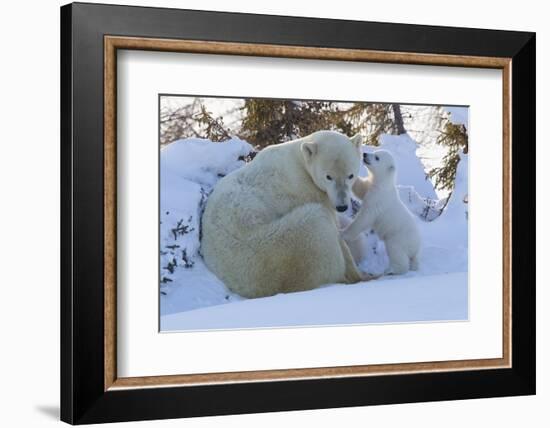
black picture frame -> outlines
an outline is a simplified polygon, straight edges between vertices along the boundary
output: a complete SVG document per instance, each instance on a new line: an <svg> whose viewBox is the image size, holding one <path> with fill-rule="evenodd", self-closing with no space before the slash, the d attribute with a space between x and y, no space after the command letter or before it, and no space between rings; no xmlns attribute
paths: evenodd
<svg viewBox="0 0 550 428"><path fill-rule="evenodd" d="M78 424L339 407L521 395L535 393L535 85L535 33L291 17L75 3L61 7L61 420L73 424ZM357 49L435 54L501 57L512 58L512 207L512 364L512 368L337 378L117 390L104 390L104 181L104 114L104 39L106 35Z"/></svg>

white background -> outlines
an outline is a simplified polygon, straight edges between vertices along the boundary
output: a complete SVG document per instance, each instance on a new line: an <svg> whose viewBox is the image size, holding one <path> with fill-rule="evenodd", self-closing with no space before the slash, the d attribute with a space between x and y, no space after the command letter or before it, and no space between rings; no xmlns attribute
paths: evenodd
<svg viewBox="0 0 550 428"><path fill-rule="evenodd" d="M62 1L3 2L0 16L2 37L1 98L0 106L2 154L0 158L0 183L2 194L2 208L0 212L0 248L2 252L0 282L3 288L0 311L2 331L2 350L0 360L2 426L40 427L58 425L59 369L59 226L59 6ZM550 275L539 268L537 294L538 396L341 409L337 409L138 423L123 426L196 427L215 427L350 426L465 427L469 426L540 427L547 425L550 400L550 317L548 313ZM497 2L464 1L444 4L440 1L412 2L408 0L395 0L391 2L361 2L349 0L334 2L298 2L291 0L264 2L210 0L125 1L134 4L335 18L537 31L537 76L549 76L548 57L550 37L543 1ZM548 78L538 80L537 119L538 231L538 266L544 266L550 254L542 251L542 241L550 238L548 225L541 214L549 209L548 192L541 185L550 183L550 171L546 164L550 150L542 131L550 112L544 98L548 96Z"/></svg>
<svg viewBox="0 0 550 428"><path fill-rule="evenodd" d="M500 70L384 64L334 62L288 59L234 57L158 52L124 51L119 53L117 75L118 83L118 195L118 275L118 374L122 377L131 377L215 372L453 360L465 359L498 358L502 356L502 259L491 255L502 253L502 193L494 191L502 186L502 164L493 160L502 158L502 74ZM256 329L158 334L158 227L158 93L182 93L212 95L247 95L304 99L380 100L390 102L469 105L470 158L469 179L470 226L469 279L470 314L468 322L412 323L344 326L321 328ZM499 164L488 169L487 164ZM160 80L150 76L163 76Z"/></svg>

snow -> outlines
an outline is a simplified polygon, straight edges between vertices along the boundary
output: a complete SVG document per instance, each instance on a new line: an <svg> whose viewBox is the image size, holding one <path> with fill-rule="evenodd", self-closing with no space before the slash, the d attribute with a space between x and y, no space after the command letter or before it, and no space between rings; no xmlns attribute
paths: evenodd
<svg viewBox="0 0 550 428"><path fill-rule="evenodd" d="M418 155L418 145L407 133L399 136L382 135L379 147L392 152L397 161L399 191L403 201L415 215L424 241L419 271L400 276L384 276L375 280L354 285L332 284L305 292L284 294L258 299L245 299L229 291L221 281L207 269L200 254L200 219L207 197L220 178L245 165L246 156L253 150L250 144L237 138L218 143L200 139L187 139L174 142L161 150L161 186L160 265L161 291L160 314L162 331L217 329L230 329L347 324L466 320L468 316L467 206L464 202L467 191L468 156L462 154L457 173L456 188L449 200L438 200L431 181L426 179L425 168ZM367 257L359 264L363 270L377 274L382 273L389 263L384 245L373 232L367 235ZM361 175L367 175L366 169L362 169ZM364 151L377 149L367 146ZM354 213L359 208L356 200Z"/></svg>
<svg viewBox="0 0 550 428"><path fill-rule="evenodd" d="M406 105L401 105L405 128L410 136L418 143L417 150L417 155L423 164L424 168L427 172L441 165L442 160L448 152L448 147L437 144L437 140L443 127L447 120L455 124L463 124L468 130L468 117L469 111L467 106L439 106L417 105ZM449 191L445 189L437 189L436 192L440 198L448 196Z"/></svg>
<svg viewBox="0 0 550 428"><path fill-rule="evenodd" d="M421 277L404 277L356 285L334 285L322 287L311 291L288 294L280 294L272 297L248 300L164 316L161 320L161 330L181 330L183 325L187 330L213 329L233 329L247 327L261 328L312 325L356 324L371 323L387 323L391 313L391 323L438 321L452 319L467 319L467 288L463 286L467 279L466 271L442 275L434 275L428 283Z"/></svg>
<svg viewBox="0 0 550 428"><path fill-rule="evenodd" d="M161 172L166 172L203 185L213 186L221 176L224 176L243 165L243 161L237 158L245 156L253 150L252 146L240 139L234 138L223 143L213 143L209 140L196 138L190 138L183 140L178 140L161 149Z"/></svg>
<svg viewBox="0 0 550 428"><path fill-rule="evenodd" d="M405 128L414 141L418 142L417 155L423 164L427 172L440 165L443 158L447 152L447 148L437 144L437 139L442 126L442 118L446 115L445 108L440 106L410 105L401 105L402 115Z"/></svg>
<svg viewBox="0 0 550 428"><path fill-rule="evenodd" d="M438 246L444 248L453 247L463 248L466 254L468 242L467 203L468 185L467 181L468 165L468 156L463 154L459 154L460 158L455 181L455 187L445 208L441 216L429 223L420 223L423 234L424 241L434 246Z"/></svg>
<svg viewBox="0 0 550 428"><path fill-rule="evenodd" d="M416 155L417 144L408 134L396 135L392 135L382 134L379 140L379 148L386 150L392 153L396 164L397 172L396 180L398 184L413 186L417 193L426 198L436 199L437 196L432 183L424 170L423 164Z"/></svg>
<svg viewBox="0 0 550 428"><path fill-rule="evenodd" d="M237 138L221 143L215 143L203 139L192 138L176 141L162 148L160 156L160 252L161 314L173 313L227 302L240 297L229 292L220 280L208 271L199 255L200 241L200 218L208 195L219 179L245 164L243 158L253 150L249 144Z"/></svg>

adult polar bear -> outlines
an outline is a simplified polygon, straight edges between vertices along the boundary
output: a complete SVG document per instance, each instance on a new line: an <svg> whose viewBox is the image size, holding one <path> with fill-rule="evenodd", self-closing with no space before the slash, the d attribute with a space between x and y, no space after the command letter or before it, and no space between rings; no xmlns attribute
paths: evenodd
<svg viewBox="0 0 550 428"><path fill-rule="evenodd" d="M208 200L202 220L202 252L206 265L233 291L242 296L251 298L312 289L327 283L354 283L362 280L348 247L339 234L335 209L344 212L350 203L351 187L359 171L361 160L361 136L349 137L336 132L319 131L301 139L271 146L261 151L252 162L220 180Z"/></svg>

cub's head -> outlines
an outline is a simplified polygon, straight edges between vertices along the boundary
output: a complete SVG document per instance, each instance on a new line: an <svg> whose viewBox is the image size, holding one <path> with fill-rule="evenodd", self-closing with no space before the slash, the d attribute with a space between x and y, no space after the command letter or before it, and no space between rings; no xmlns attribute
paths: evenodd
<svg viewBox="0 0 550 428"><path fill-rule="evenodd" d="M305 161L306 168L317 187L326 193L331 203L338 212L345 212L350 205L351 187L359 172L361 159L361 136L357 135L351 138L337 132L329 131L319 131L304 138L301 147L302 154Z"/></svg>
<svg viewBox="0 0 550 428"><path fill-rule="evenodd" d="M373 175L377 179L384 179L387 177L393 179L395 176L395 172L396 168L394 159L390 152L383 150L377 150L371 153L363 153L363 161L368 169Z"/></svg>

